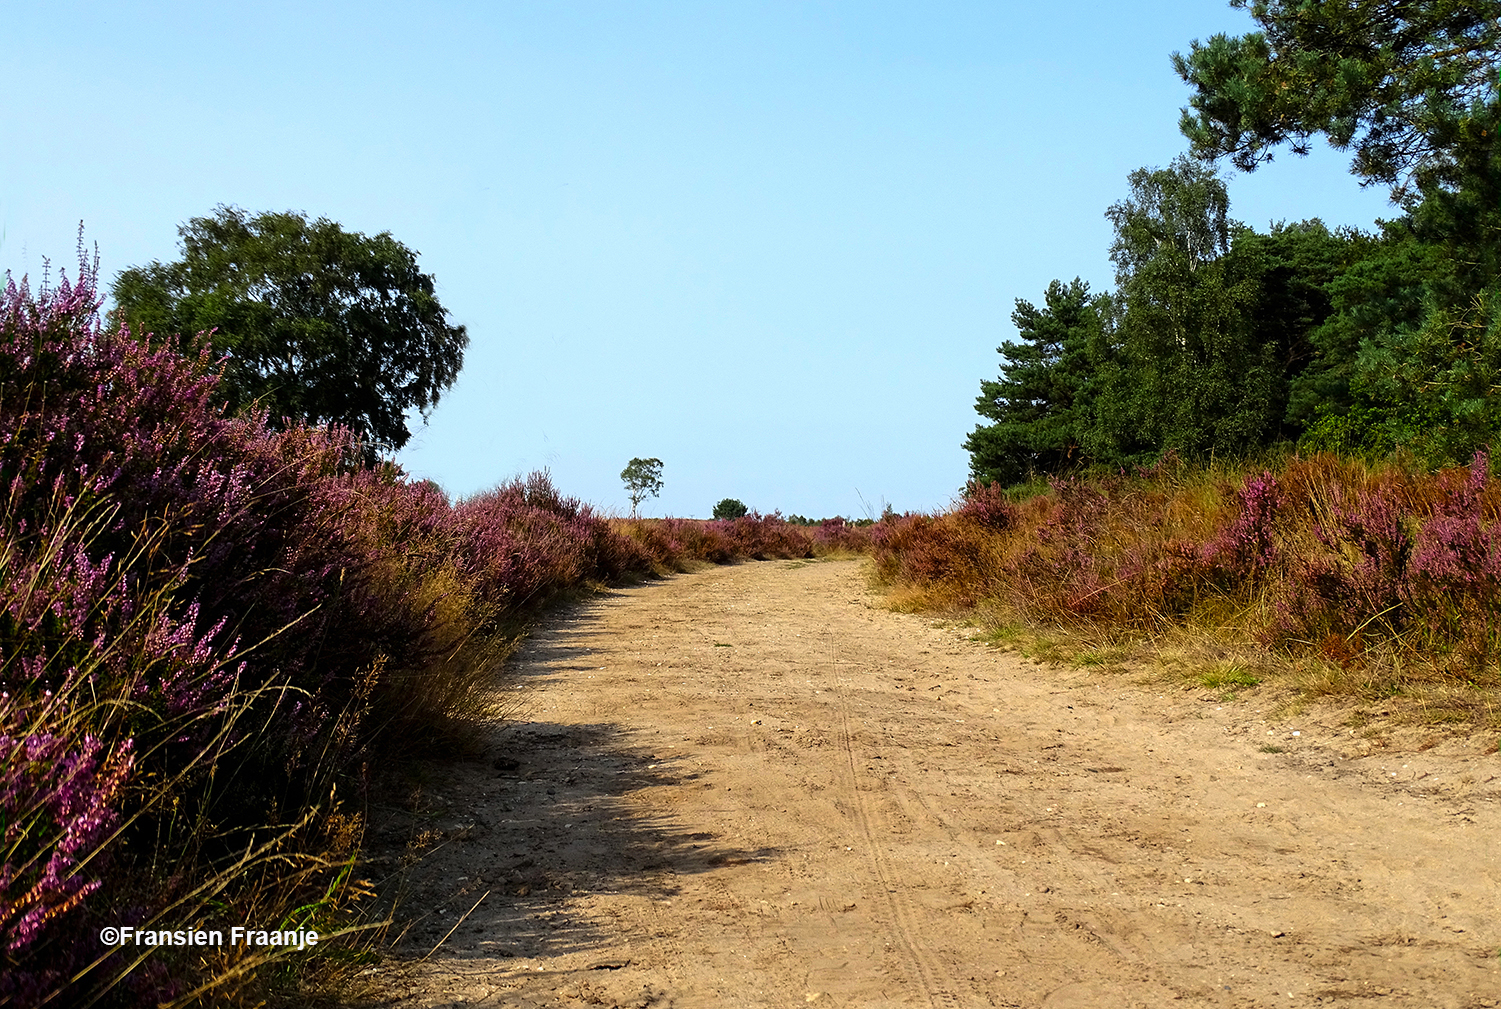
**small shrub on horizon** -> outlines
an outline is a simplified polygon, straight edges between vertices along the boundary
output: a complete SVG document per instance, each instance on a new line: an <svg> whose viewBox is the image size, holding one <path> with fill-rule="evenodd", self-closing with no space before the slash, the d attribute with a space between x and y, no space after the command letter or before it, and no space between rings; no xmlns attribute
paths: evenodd
<svg viewBox="0 0 1501 1009"><path fill-rule="evenodd" d="M737 499L731 498L724 498L713 507L712 518L716 520L736 519L746 515L749 510L745 504Z"/></svg>

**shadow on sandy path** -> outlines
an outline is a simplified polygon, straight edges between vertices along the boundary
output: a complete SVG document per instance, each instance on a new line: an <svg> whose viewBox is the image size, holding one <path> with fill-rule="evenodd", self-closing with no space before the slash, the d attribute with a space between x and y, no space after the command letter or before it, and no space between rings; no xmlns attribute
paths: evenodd
<svg viewBox="0 0 1501 1009"><path fill-rule="evenodd" d="M402 976L436 947L440 953L422 968L454 971L470 987L487 976L508 988L521 976L542 979L564 957L584 971L612 971L630 959L619 944L618 922L590 914L590 895L636 895L642 903L668 901L680 891L674 879L778 858L778 850L723 844L716 832L683 826L662 798L704 787L683 752L659 750L612 721L563 723L521 715L497 725L481 759L451 762L431 761L417 766L401 803L375 810L372 847L394 866L405 852L427 851L425 857L386 878L381 898L395 910L401 938L387 991L368 1005L395 1006L414 996ZM598 632L591 613L621 593L610 592L562 611L536 630L506 667L501 706L525 712L529 698L550 679L592 669L590 636Z"/></svg>

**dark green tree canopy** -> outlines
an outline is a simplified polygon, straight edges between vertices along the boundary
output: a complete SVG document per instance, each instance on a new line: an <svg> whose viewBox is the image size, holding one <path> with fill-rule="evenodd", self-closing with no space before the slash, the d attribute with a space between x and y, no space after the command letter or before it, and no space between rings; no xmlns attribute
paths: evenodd
<svg viewBox="0 0 1501 1009"><path fill-rule="evenodd" d="M464 327L452 325L436 296L434 278L418 269L416 253L384 232L372 237L343 230L337 223L292 212L252 214L222 205L209 217L194 218L180 227L182 259L123 270L112 287L119 313L137 331L189 337L212 330L211 344L227 355L223 388L231 410L259 404L268 410L274 424L284 418L345 425L365 439L367 454L398 449L408 441L407 414L416 409L424 418L459 374L468 340Z"/></svg>
<svg viewBox="0 0 1501 1009"><path fill-rule="evenodd" d="M712 518L717 520L728 519L733 519L745 516L748 512L747 506L740 500L733 498L725 498L718 502L713 509Z"/></svg>
<svg viewBox="0 0 1501 1009"><path fill-rule="evenodd" d="M1101 336L1104 315L1108 314L1108 299L1090 295L1087 284L1078 278L1067 284L1054 280L1047 289L1042 309L1020 298L1011 317L1021 340L1004 342L997 350L1004 357L999 379L982 383L975 410L993 423L977 426L963 444L971 456L971 479L981 484L1016 484L1035 474L1054 473L1083 462L1081 447L1092 422L1091 401L1093 368L1092 353Z"/></svg>
<svg viewBox="0 0 1501 1009"><path fill-rule="evenodd" d="M1466 149L1495 149L1498 102L1498 67L1501 63L1501 0L1231 0L1232 6L1248 10L1263 30L1236 37L1215 34L1207 43L1193 42L1188 55L1173 54L1175 70L1195 91L1180 123L1196 154L1209 158L1229 155L1239 169L1250 171L1270 158L1285 143L1296 153L1307 153L1311 137L1323 134L1337 149L1355 149L1353 171L1365 182L1395 186L1399 197L1475 156Z"/></svg>

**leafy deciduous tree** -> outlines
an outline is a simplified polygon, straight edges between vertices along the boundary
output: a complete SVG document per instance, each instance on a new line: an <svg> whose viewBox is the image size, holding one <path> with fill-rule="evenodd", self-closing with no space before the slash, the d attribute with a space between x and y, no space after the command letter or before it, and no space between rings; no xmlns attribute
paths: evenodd
<svg viewBox="0 0 1501 1009"><path fill-rule="evenodd" d="M452 325L436 296L434 277L419 271L416 254L386 232L372 237L343 230L337 223L289 212L249 215L240 209L220 206L212 216L192 219L180 227L182 260L123 270L112 289L121 316L140 332L189 335L212 330L211 344L227 354L222 390L232 410L258 403L267 409L274 424L283 417L348 426L365 441L367 452L398 449L410 439L406 416L412 409L426 415L459 374L468 340L464 327Z"/></svg>
<svg viewBox="0 0 1501 1009"><path fill-rule="evenodd" d="M1166 169L1141 169L1130 174L1131 196L1107 210L1117 234L1110 255L1116 266L1119 312L1111 358L1102 366L1098 422L1090 449L1101 459L1114 462L1174 449L1189 454L1236 454L1263 443L1281 424L1286 398L1274 348L1259 340L1251 319L1259 289L1256 276L1231 254L1232 237L1246 229L1228 218L1228 196L1223 182L1207 164L1182 156Z"/></svg>
<svg viewBox="0 0 1501 1009"><path fill-rule="evenodd" d="M662 476L663 462L656 458L632 458L620 474L631 501L633 518L637 516L640 503L648 497L658 497L663 486Z"/></svg>

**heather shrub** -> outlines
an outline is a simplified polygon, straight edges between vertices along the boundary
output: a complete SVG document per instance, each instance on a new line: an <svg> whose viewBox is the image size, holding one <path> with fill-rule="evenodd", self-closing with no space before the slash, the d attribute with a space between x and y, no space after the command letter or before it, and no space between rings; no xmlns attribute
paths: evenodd
<svg viewBox="0 0 1501 1009"><path fill-rule="evenodd" d="M993 482L989 484L972 483L966 491L962 504L957 511L960 516L985 528L1002 531L1009 527L1015 519L1015 507L999 483Z"/></svg>
<svg viewBox="0 0 1501 1009"><path fill-rule="evenodd" d="M270 954L228 950L190 955L164 947L100 948L99 924L180 927L204 921L278 921L330 931L355 925L361 820L342 805L362 792L368 759L461 740L516 635L551 601L623 577L748 557L801 557L860 544L865 533L827 522L815 531L755 513L727 521L619 522L559 492L541 472L454 504L431 482L410 480L392 464L366 468L364 450L343 430L295 425L272 431L261 413L227 416L219 406L217 366L208 348L185 356L176 343L101 324L94 264L81 259L78 277L36 291L9 279L0 297L0 1005L103 1003L151 1005L176 999L259 1001L255 980Z"/></svg>
<svg viewBox="0 0 1501 1009"><path fill-rule="evenodd" d="M967 523L956 514L934 516L913 514L884 520L871 527L872 554L877 575L881 579L906 585L926 593L929 603L951 606L970 606L994 591L993 577L1002 570L997 563L994 536L985 528Z"/></svg>
<svg viewBox="0 0 1501 1009"><path fill-rule="evenodd" d="M1501 495L1495 481L1488 480L1488 457L1478 452L1463 479L1451 473L1444 494L1416 537L1410 560L1410 580L1406 593L1415 613L1420 614L1429 633L1437 640L1454 641L1466 664L1473 670L1494 663L1501 648L1501 629L1497 625L1497 614L1501 612Z"/></svg>
<svg viewBox="0 0 1501 1009"><path fill-rule="evenodd" d="M1013 605L1035 619L1062 619L1149 629L1177 620L1196 605L1208 587L1199 547L1206 515L1218 514L1219 496L1216 488L1193 482L1183 483L1177 468L1143 472L1134 477L1116 476L1091 481L1075 478L1050 481L1049 490L1019 507L1002 574Z"/></svg>
<svg viewBox="0 0 1501 1009"><path fill-rule="evenodd" d="M343 540L313 491L347 462L351 442L338 432L300 429L274 435L258 417L225 418L210 405L216 378L206 353L190 357L100 325L93 264L83 261L77 279L33 293L10 279L0 299L0 683L0 845L0 998L19 1005L38 1003L69 983L74 996L98 989L153 1002L182 988L181 973L100 955L86 921L145 922L173 907L193 910L210 898L222 900L233 879L218 872L259 825L275 802L305 805L309 791L328 794L332 731L343 717L341 674L316 662L317 626L334 608L338 575L349 567ZM152 871L145 839L171 845L173 872ZM297 890L299 855L283 846L283 897ZM232 753L240 775L237 788L216 787L214 773Z"/></svg>
<svg viewBox="0 0 1501 1009"><path fill-rule="evenodd" d="M1255 579L1270 568L1276 558L1274 535L1277 522L1285 507L1286 499L1276 477L1265 469L1260 475L1249 475L1243 485L1234 491L1237 506L1233 517L1206 540L1202 553L1206 565L1224 576L1229 584Z"/></svg>
<svg viewBox="0 0 1501 1009"><path fill-rule="evenodd" d="M812 544L809 537L800 529L783 520L779 513L765 516L755 512L727 520L720 520L719 527L731 544L737 556L760 560L778 558L803 558L813 556Z"/></svg>
<svg viewBox="0 0 1501 1009"><path fill-rule="evenodd" d="M0 1004L37 1005L86 962L86 952L65 939L81 918L85 900L101 888L108 836L121 817L125 788L138 759L134 739L111 731L110 714L89 697L92 685L134 663L130 641L113 650L106 641L110 619L133 602L106 562L92 563L84 550L95 522L63 506L19 536L17 516L6 513L4 554L0 558L4 657L0 673L0 933ZM143 630L156 629L153 645L171 687L131 680L130 689L109 691L106 700L129 703L135 695L166 692L189 715L183 727L190 727L205 684L175 663L164 641L180 630L157 620L136 624L135 644L145 644Z"/></svg>
<svg viewBox="0 0 1501 1009"><path fill-rule="evenodd" d="M481 592L503 601L505 608L517 613L534 612L559 593L592 581L605 581L646 568L647 556L617 534L609 521L595 514L591 507L558 492L545 472L509 482L460 503L454 510L459 536L458 548Z"/></svg>
<svg viewBox="0 0 1501 1009"><path fill-rule="evenodd" d="M842 516L820 520L813 528L813 551L820 556L834 554L864 553L870 549L870 526L858 526L847 521Z"/></svg>
<svg viewBox="0 0 1501 1009"><path fill-rule="evenodd" d="M617 524L617 529L637 546L655 572L679 571L694 562L725 563L741 559L801 558L813 556L820 545L819 536L808 527L791 524L778 514L765 516L752 512L739 518L724 520L661 519L655 520L631 520ZM824 544L832 543L832 538L825 538Z"/></svg>
<svg viewBox="0 0 1501 1009"><path fill-rule="evenodd" d="M1284 582L1274 596L1278 613L1269 630L1273 639L1321 641L1341 653L1366 642L1403 638L1437 658L1454 653L1471 677L1495 674L1498 569L1497 538L1498 506L1501 490L1490 476L1488 456L1478 452L1469 468L1429 474L1396 467L1371 468L1317 458L1306 465L1319 468L1314 478L1292 466L1289 475L1301 491L1296 501L1311 518L1299 541L1289 540L1282 563Z"/></svg>
<svg viewBox="0 0 1501 1009"><path fill-rule="evenodd" d="M1014 502L994 488L972 488L963 503L945 515L912 516L876 527L872 549L878 576L901 591L900 601L934 607L986 606L1024 619L1114 631L1148 632L1195 624L1238 632L1281 650L1312 650L1348 666L1377 649L1403 649L1411 662L1437 664L1469 679L1497 679L1501 640L1494 616L1501 611L1501 492L1483 453L1466 469L1432 473L1394 463L1376 466L1320 454L1238 474L1190 469L1172 458L1135 474L1051 480L1045 492Z"/></svg>
<svg viewBox="0 0 1501 1009"><path fill-rule="evenodd" d="M730 535L730 527L724 523L685 519L667 518L644 525L638 524L630 533L649 551L653 564L660 570L683 570L686 565L697 562L720 564L729 563L738 557Z"/></svg>

